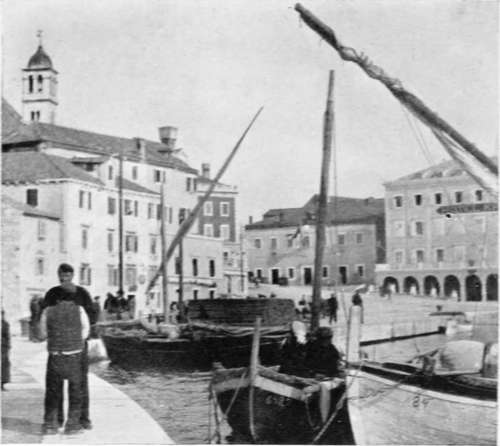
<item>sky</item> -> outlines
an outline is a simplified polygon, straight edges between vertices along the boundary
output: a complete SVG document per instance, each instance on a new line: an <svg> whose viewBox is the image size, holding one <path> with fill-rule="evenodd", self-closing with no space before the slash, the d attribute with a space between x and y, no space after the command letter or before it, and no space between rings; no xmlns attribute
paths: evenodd
<svg viewBox="0 0 500 446"><path fill-rule="evenodd" d="M384 87L368 77L354 64L342 61L337 53L301 22L292 1L274 0L3 0L2 5L2 85L4 97L21 112L21 72L38 46L37 31L43 29L43 45L59 74L59 101L56 124L124 137L142 137L158 141L158 126L171 125L178 127L178 147L182 147L190 165L199 169L202 162L209 162L214 175L258 109L265 107L226 173L222 181L239 187L240 222L246 223L250 214L257 220L270 208L302 206L319 188L325 105L329 70L334 70L334 134L335 168L330 169L330 195L336 182L338 195L357 197L383 197L383 184L447 158L443 149L433 140L429 132L422 128L423 142L419 142L400 104ZM336 31L340 42L366 54L374 62L416 95L487 155L494 155L498 149L498 6L496 0L324 0L303 0L301 4Z"/></svg>

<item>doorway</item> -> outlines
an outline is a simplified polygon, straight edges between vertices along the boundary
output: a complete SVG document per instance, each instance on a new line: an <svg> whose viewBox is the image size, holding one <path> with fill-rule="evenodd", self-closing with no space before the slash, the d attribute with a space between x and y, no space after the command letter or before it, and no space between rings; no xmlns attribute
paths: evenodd
<svg viewBox="0 0 500 446"><path fill-rule="evenodd" d="M271 271L271 283L274 284L279 284L280 269L278 268L272 268Z"/></svg>
<svg viewBox="0 0 500 446"><path fill-rule="evenodd" d="M344 285L347 284L347 266L340 266L339 269L340 283Z"/></svg>
<svg viewBox="0 0 500 446"><path fill-rule="evenodd" d="M304 285L311 285L312 283L312 268L310 267L304 267L303 269L303 273Z"/></svg>

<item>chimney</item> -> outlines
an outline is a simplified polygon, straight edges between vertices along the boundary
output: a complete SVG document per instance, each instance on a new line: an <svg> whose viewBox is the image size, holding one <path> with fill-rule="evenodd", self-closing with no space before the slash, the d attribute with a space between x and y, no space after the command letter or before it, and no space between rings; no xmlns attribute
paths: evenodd
<svg viewBox="0 0 500 446"><path fill-rule="evenodd" d="M136 145L136 150L141 160L145 160L146 156L146 144L144 139L137 137L134 138Z"/></svg>
<svg viewBox="0 0 500 446"><path fill-rule="evenodd" d="M201 169L202 171L202 177L208 179L210 179L210 164L208 163L202 163Z"/></svg>
<svg viewBox="0 0 500 446"><path fill-rule="evenodd" d="M159 128L159 133L160 141L165 145L165 149L160 149L159 152L168 154L172 153L175 149L176 142L177 138L177 127L169 126L164 126Z"/></svg>
<svg viewBox="0 0 500 446"><path fill-rule="evenodd" d="M252 224L253 222L253 217L251 216L249 216L249 224Z"/></svg>

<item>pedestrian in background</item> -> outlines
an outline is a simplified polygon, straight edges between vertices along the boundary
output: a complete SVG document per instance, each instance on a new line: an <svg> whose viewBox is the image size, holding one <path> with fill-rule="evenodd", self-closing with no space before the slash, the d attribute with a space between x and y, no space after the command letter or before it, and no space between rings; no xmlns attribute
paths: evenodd
<svg viewBox="0 0 500 446"><path fill-rule="evenodd" d="M1 390L5 392L5 384L10 382L10 360L9 355L11 346L10 331L10 326L5 317L5 313L3 309L1 311L1 329L2 333L1 350Z"/></svg>
<svg viewBox="0 0 500 446"><path fill-rule="evenodd" d="M120 320L122 319L122 313L126 312L127 310L127 302L124 296L124 294L123 290L118 290L117 295L117 319Z"/></svg>
<svg viewBox="0 0 500 446"><path fill-rule="evenodd" d="M29 340L35 342L39 342L39 326L40 318L42 310L42 300L40 296L34 295L30 301L30 311L29 334Z"/></svg>
<svg viewBox="0 0 500 446"><path fill-rule="evenodd" d="M333 292L328 300L329 320L330 325L331 324L333 319L336 323L337 321L338 301L336 296Z"/></svg>
<svg viewBox="0 0 500 446"><path fill-rule="evenodd" d="M352 297L352 305L361 307L361 315L360 322L363 323L364 323L364 312L363 301L360 294L356 291Z"/></svg>
<svg viewBox="0 0 500 446"><path fill-rule="evenodd" d="M64 380L68 381L69 404L68 415L65 427L65 434L79 433L82 429L81 421L82 403L82 357L86 340L89 335L89 319L83 307L76 304L74 300L63 298L54 304L46 307L42 314L40 326L41 337L47 339L48 360L47 361L43 432L45 435L56 434L61 423L60 411L64 398L63 394Z"/></svg>
<svg viewBox="0 0 500 446"><path fill-rule="evenodd" d="M69 301L73 301L76 305L80 306L84 309L90 324L95 324L92 299L86 289L73 283L74 270L72 266L66 263L62 263L59 267L57 272L59 277L60 285L52 288L46 293L42 306L44 308L56 305L60 300ZM80 419L81 426L85 429L92 429L92 425L89 414L88 370L88 341L86 337L80 357L82 396L82 405ZM61 400L59 408L58 420L61 422L64 417L63 411L62 400Z"/></svg>

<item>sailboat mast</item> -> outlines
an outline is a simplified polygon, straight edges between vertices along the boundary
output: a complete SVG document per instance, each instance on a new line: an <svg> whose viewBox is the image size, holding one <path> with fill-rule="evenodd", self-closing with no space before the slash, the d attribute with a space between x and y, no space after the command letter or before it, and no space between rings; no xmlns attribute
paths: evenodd
<svg viewBox="0 0 500 446"><path fill-rule="evenodd" d="M162 259L167 249L166 234L166 217L165 194L165 185L163 182L161 185L160 197L161 217L161 224L160 228L161 234L161 247ZM169 310L168 287L168 279L167 262L162 262L162 289L163 309L164 321L168 323L169 317Z"/></svg>
<svg viewBox="0 0 500 446"><path fill-rule="evenodd" d="M332 129L334 116L333 107L334 70L330 70L326 108L324 115L323 146L321 174L316 223L316 232L315 255L314 274L312 304L311 331L316 330L319 326L319 319L321 307L321 291L323 267L323 258L326 238L325 229L327 214L328 197L329 175L329 169L331 161L331 151L333 135Z"/></svg>
<svg viewBox="0 0 500 446"><path fill-rule="evenodd" d="M119 154L119 172L118 195L118 226L119 254L118 277L118 288L120 292L124 293L123 284L123 269L124 271L123 262L123 154Z"/></svg>

